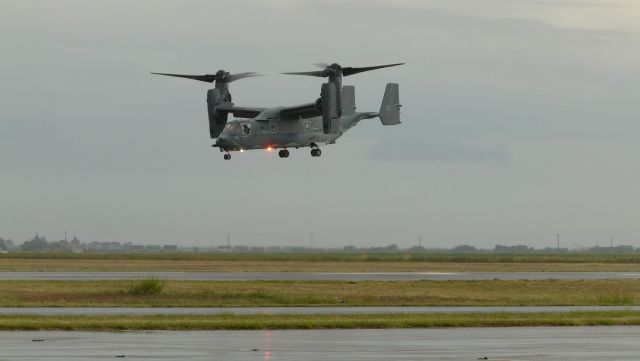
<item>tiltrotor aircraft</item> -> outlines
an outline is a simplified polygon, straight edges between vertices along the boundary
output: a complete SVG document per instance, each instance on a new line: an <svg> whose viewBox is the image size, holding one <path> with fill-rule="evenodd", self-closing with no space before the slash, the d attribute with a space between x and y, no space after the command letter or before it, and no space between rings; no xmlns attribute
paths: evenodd
<svg viewBox="0 0 640 361"><path fill-rule="evenodd" d="M391 125L400 124L399 88L397 83L387 83L379 112L356 112L355 97L355 86L342 86L342 77L367 71L401 65L405 63L365 67L342 67L335 64L317 64L324 69L316 71L282 73L285 74L327 77L328 81L321 86L320 98L313 102L296 106L263 108L234 106L228 85L235 80L261 75L253 72L232 74L220 69L216 74L192 75L157 73L153 74L192 79L215 84L213 89L208 90L207 99L210 136L217 141L211 146L218 147L223 152L225 161L231 159L230 151L241 151L253 149L279 150L279 156L286 159L289 155L289 148L311 147L311 156L317 157L321 156L320 144L333 144L343 134L362 120L379 117L383 125ZM230 112L237 119L228 121Z"/></svg>

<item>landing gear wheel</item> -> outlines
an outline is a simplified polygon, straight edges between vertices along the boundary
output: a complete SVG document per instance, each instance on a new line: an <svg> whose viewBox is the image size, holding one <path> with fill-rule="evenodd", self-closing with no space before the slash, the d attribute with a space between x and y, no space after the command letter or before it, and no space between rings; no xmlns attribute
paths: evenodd
<svg viewBox="0 0 640 361"><path fill-rule="evenodd" d="M279 151L278 154L280 158L288 158L289 154L289 151L287 149L283 149Z"/></svg>
<svg viewBox="0 0 640 361"><path fill-rule="evenodd" d="M311 150L311 155L314 157L320 157L321 155L321 150L317 148Z"/></svg>
<svg viewBox="0 0 640 361"><path fill-rule="evenodd" d="M225 154L223 155L225 156L223 156L225 160L230 160L231 158L231 154L227 153Z"/></svg>

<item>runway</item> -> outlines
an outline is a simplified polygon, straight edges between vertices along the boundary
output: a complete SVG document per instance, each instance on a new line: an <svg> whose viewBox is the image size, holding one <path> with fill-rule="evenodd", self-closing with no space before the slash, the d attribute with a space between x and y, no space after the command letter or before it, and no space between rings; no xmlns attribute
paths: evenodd
<svg viewBox="0 0 640 361"><path fill-rule="evenodd" d="M398 361L421 360L514 360L524 361L545 360L583 361L602 360L637 360L640 348L637 342L640 326L604 327L468 328L436 329L346 330L236 331L162 332L121 332L117 333L52 331L0 332L0 360L89 360L123 358L127 360L234 360L238 361L271 360L394 360Z"/></svg>
<svg viewBox="0 0 640 361"><path fill-rule="evenodd" d="M436 281L455 280L545 280L550 279L561 280L640 279L640 273L622 272L523 272L447 273L434 272L370 273L325 273L303 272L0 272L0 280L131 280L145 278L158 278L166 280L232 281L273 280L302 281L330 281L334 280L355 281L393 281L432 280Z"/></svg>
<svg viewBox="0 0 640 361"><path fill-rule="evenodd" d="M168 315L212 315L223 314L246 315L286 315L333 314L378 314L401 313L418 314L489 313L558 313L589 311L640 311L640 306L459 306L444 307L436 306L362 306L346 307L197 307L191 308L187 307L141 308L108 308L56 307L0 308L0 315L43 315L47 316L64 315L74 316L79 315L155 315L159 314Z"/></svg>

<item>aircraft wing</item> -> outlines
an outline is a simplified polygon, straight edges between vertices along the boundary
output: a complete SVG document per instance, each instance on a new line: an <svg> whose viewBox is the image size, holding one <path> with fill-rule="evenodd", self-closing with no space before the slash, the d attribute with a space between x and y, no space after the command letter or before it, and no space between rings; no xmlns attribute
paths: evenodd
<svg viewBox="0 0 640 361"><path fill-rule="evenodd" d="M305 118L309 118L322 115L321 111L316 108L316 103L309 103L290 107L281 108L280 112L280 117L285 120Z"/></svg>
<svg viewBox="0 0 640 361"><path fill-rule="evenodd" d="M245 107L241 107L230 105L222 104L215 107L216 112L228 113L232 113L234 117L241 118L254 118L267 108Z"/></svg>

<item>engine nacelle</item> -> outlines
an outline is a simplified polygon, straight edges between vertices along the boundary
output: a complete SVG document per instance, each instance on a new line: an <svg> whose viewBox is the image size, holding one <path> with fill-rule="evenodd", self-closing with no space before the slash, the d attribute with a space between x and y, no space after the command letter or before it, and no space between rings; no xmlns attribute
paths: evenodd
<svg viewBox="0 0 640 361"><path fill-rule="evenodd" d="M335 84L330 82L322 84L321 91L321 106L323 122L323 129L325 134L335 134L339 132L339 120L337 98L337 90Z"/></svg>
<svg viewBox="0 0 640 361"><path fill-rule="evenodd" d="M228 113L218 113L215 108L220 104L224 102L223 95L220 89L209 89L207 93L207 102L209 123L210 133L210 138L216 138L220 135L226 124L228 119Z"/></svg>

